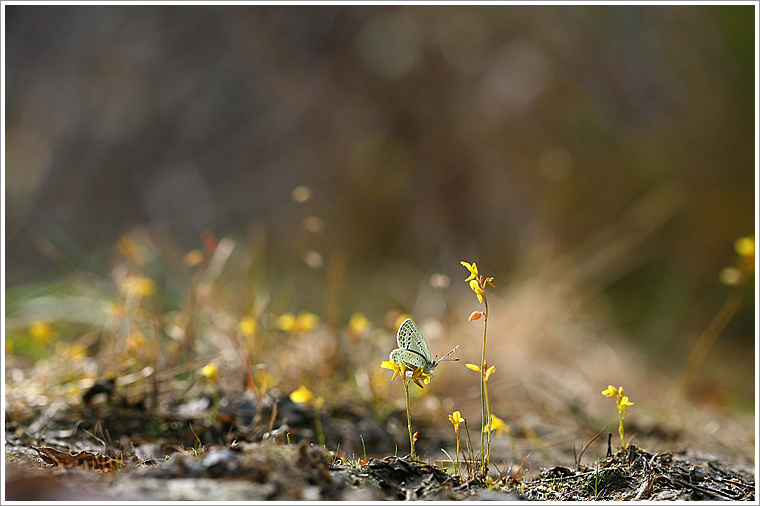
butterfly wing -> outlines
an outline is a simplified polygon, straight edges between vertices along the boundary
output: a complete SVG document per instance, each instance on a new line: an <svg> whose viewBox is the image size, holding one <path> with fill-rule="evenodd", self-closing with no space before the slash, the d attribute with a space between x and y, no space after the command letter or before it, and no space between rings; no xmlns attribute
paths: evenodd
<svg viewBox="0 0 760 506"><path fill-rule="evenodd" d="M427 363L423 357L417 353L411 352L411 351L399 348L392 351L389 358L399 364L407 364L414 369L421 367L426 367Z"/></svg>
<svg viewBox="0 0 760 506"><path fill-rule="evenodd" d="M432 363L430 352L427 344L419 328L411 318L406 318L399 327L396 338L399 348L403 350L408 350L414 353L421 355L427 364Z"/></svg>

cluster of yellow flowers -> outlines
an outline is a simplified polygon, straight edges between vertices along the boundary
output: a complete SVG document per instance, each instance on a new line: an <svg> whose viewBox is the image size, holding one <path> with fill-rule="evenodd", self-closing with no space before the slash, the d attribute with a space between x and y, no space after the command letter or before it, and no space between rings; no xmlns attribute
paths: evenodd
<svg viewBox="0 0 760 506"><path fill-rule="evenodd" d="M285 312L276 319L276 326L283 331L293 334L301 334L312 330L319 326L320 320L317 315L309 312L300 312L297 316L290 312Z"/></svg>

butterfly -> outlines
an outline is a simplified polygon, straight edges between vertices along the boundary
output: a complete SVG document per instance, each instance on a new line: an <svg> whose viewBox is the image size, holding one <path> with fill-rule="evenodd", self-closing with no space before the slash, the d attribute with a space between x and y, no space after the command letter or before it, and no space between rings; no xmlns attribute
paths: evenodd
<svg viewBox="0 0 760 506"><path fill-rule="evenodd" d="M444 360L460 346L458 345L440 359L436 360L432 360L428 346L419 328L411 318L407 318L401 324L398 329L396 338L399 348L395 349L390 353L389 358L399 364L404 363L416 368L423 367L423 372L432 376L432 372L438 364ZM456 361L460 359L448 359Z"/></svg>

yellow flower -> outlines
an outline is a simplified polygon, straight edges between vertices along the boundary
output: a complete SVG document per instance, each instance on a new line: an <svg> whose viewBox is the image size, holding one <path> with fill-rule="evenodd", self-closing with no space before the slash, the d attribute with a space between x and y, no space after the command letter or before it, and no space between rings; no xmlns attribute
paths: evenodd
<svg viewBox="0 0 760 506"><path fill-rule="evenodd" d="M193 267L198 265L204 261L205 255L201 250L197 249L193 249L184 255L183 260L184 264L189 267Z"/></svg>
<svg viewBox="0 0 760 506"><path fill-rule="evenodd" d="M290 395L290 400L295 403L307 405L314 400L314 394L304 386L302 384L297 390L293 391Z"/></svg>
<svg viewBox="0 0 760 506"><path fill-rule="evenodd" d="M628 406L632 406L633 404L634 403L630 402L628 396L622 396L622 397L618 402L618 409L622 411L623 413L627 413L626 407Z"/></svg>
<svg viewBox="0 0 760 506"><path fill-rule="evenodd" d="M87 347L82 344L77 343L66 347L61 351L60 355L65 358L71 360L81 360L87 357Z"/></svg>
<svg viewBox="0 0 760 506"><path fill-rule="evenodd" d="M487 427L484 428L484 432L487 432L489 430L494 430L497 432L497 436L501 436L504 430L507 430L507 432L511 432L510 428L506 425L504 421L492 414L491 415L490 422Z"/></svg>
<svg viewBox="0 0 760 506"><path fill-rule="evenodd" d="M304 333L314 329L318 326L320 321L318 316L312 313L306 312L300 312L297 317L293 313L287 312L279 316L276 321L276 326L281 329L292 334Z"/></svg>
<svg viewBox="0 0 760 506"><path fill-rule="evenodd" d="M312 330L318 326L320 322L319 317L315 314L308 312L300 312L295 322L296 332L306 332Z"/></svg>
<svg viewBox="0 0 760 506"><path fill-rule="evenodd" d="M484 302L483 301L484 292L483 290L477 281L473 279L469 283L470 288L474 291L480 303Z"/></svg>
<svg viewBox="0 0 760 506"><path fill-rule="evenodd" d="M616 397L616 400L618 411L622 413L627 413L626 407L634 404L630 401L628 397L623 394L623 387L616 388L610 384L607 389L601 393L607 397Z"/></svg>
<svg viewBox="0 0 760 506"><path fill-rule="evenodd" d="M734 246L737 253L741 256L746 257L750 256L754 256L755 252L755 245L754 236L749 236L745 237L742 237L736 240Z"/></svg>
<svg viewBox="0 0 760 506"><path fill-rule="evenodd" d="M490 366L486 371L484 379L487 383L489 376L495 372L495 366ZM482 368L474 364L467 363L465 366L470 369L474 371L480 372Z"/></svg>
<svg viewBox="0 0 760 506"><path fill-rule="evenodd" d="M218 369L216 365L212 363L207 363L201 370L201 375L210 383L215 383L218 379Z"/></svg>
<svg viewBox="0 0 760 506"><path fill-rule="evenodd" d="M362 313L358 312L354 312L351 316L347 328L348 332L351 336L355 337L359 336L363 334L370 329L370 322Z"/></svg>
<svg viewBox="0 0 760 506"><path fill-rule="evenodd" d="M402 367L393 360L385 361L381 362L381 367L394 371L393 377L391 379L392 382L402 371L401 368Z"/></svg>
<svg viewBox="0 0 760 506"><path fill-rule="evenodd" d="M128 296L151 296L156 290L156 284L152 279L144 276L129 276L122 282L121 289L124 294Z"/></svg>
<svg viewBox="0 0 760 506"><path fill-rule="evenodd" d="M44 345L48 343L54 336L55 332L53 328L50 324L45 322L38 321L32 323L29 329L30 334L34 340L37 344Z"/></svg>
<svg viewBox="0 0 760 506"><path fill-rule="evenodd" d="M241 336L248 337L254 335L256 331L257 327L257 323L252 317L246 316L241 319L239 323L239 331Z"/></svg>
<svg viewBox="0 0 760 506"><path fill-rule="evenodd" d="M413 371L412 378L417 385L421 388L424 388L424 385L430 383L432 379L431 375L424 372L424 367L419 367Z"/></svg>
<svg viewBox="0 0 760 506"><path fill-rule="evenodd" d="M460 263L470 272L470 276L466 279L465 278L465 282L470 282L468 281L475 280L478 276L478 270L476 265L477 264L473 262L472 264L462 261Z"/></svg>
<svg viewBox="0 0 760 506"><path fill-rule="evenodd" d="M736 240L734 245L735 251L741 256L738 262L738 266L742 272L749 274L754 271L755 257L755 247L754 236L749 236L745 237L742 237Z"/></svg>
<svg viewBox="0 0 760 506"><path fill-rule="evenodd" d="M448 415L448 417L450 421L454 426L456 432L458 433L458 429L459 425L465 420L461 417L461 415L460 411L455 411L452 415Z"/></svg>
<svg viewBox="0 0 760 506"><path fill-rule="evenodd" d="M277 379L273 376L265 369L257 369L254 374L254 379L256 383L262 391L267 391L273 387L277 384Z"/></svg>
<svg viewBox="0 0 760 506"><path fill-rule="evenodd" d="M68 360L74 361L79 360L86 358L87 354L87 349L84 345L76 343L77 344L65 345L61 347L56 346L56 355L60 356Z"/></svg>
<svg viewBox="0 0 760 506"><path fill-rule="evenodd" d="M275 323L278 328L287 332L294 332L296 319L294 314L290 312L286 312L279 316L277 318Z"/></svg>

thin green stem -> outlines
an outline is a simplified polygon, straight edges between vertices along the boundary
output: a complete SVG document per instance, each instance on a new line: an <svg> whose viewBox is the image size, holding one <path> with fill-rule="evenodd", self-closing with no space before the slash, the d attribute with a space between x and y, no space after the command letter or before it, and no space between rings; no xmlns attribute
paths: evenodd
<svg viewBox="0 0 760 506"><path fill-rule="evenodd" d="M486 437L485 433L486 427L490 427L490 408L487 395L487 391L485 378L487 367L486 359L485 355L486 349L487 323L488 319L488 308L487 299L485 293L485 284L482 282L481 287L483 290L483 301L485 306L484 317L484 328L481 367L481 417L482 419L481 432L482 470L483 477L487 475L490 456L490 432L489 430L488 445L486 447Z"/></svg>
<svg viewBox="0 0 760 506"><path fill-rule="evenodd" d="M488 430L487 439L487 450L485 454L485 469L487 474L489 462L490 464L490 453L492 434L490 404L487 388L487 381L484 374L484 386L486 405L487 426Z"/></svg>
<svg viewBox="0 0 760 506"><path fill-rule="evenodd" d="M456 435L456 458L455 467L457 475L461 476L459 465L460 440L460 438L458 428L455 429Z"/></svg>
<svg viewBox="0 0 760 506"><path fill-rule="evenodd" d="M618 409L619 413L620 422L619 429L619 434L621 438L621 442L623 450L627 448L626 446L624 434L624 432L623 411L620 409Z"/></svg>
<svg viewBox="0 0 760 506"><path fill-rule="evenodd" d="M410 410L410 406L409 385L411 378L407 379L405 376L404 383L406 404L406 408L408 424L408 428L410 440L410 444L411 454L412 458L415 458L415 453L414 440L412 430Z"/></svg>

